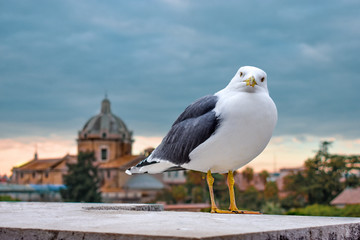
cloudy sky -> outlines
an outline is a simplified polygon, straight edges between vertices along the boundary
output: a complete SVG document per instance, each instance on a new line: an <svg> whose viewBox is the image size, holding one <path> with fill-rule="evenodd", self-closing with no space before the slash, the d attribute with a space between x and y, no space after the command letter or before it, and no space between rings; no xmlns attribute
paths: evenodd
<svg viewBox="0 0 360 240"><path fill-rule="evenodd" d="M225 87L240 66L251 65L259 67L267 72L270 94L278 107L279 121L269 146L251 165L259 169L273 169L275 162L277 168L284 166L298 166L308 157L313 155L321 140L329 139L335 141L330 152L343 153L360 153L360 2L355 0L317 2L313 1L204 1L171 0L135 1L74 1L68 0L40 1L0 0L0 174L9 173L12 166L31 159L37 145L39 157L54 157L76 152L76 135L88 119L100 111L100 103L106 92L112 104L112 111L123 119L135 135L135 153L145 147L158 144L177 116L190 103L201 96L214 93Z"/></svg>

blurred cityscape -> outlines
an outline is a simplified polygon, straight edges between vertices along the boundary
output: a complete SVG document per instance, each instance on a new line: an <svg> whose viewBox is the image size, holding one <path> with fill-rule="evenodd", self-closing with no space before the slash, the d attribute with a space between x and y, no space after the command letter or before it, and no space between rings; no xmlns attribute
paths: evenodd
<svg viewBox="0 0 360 240"><path fill-rule="evenodd" d="M49 201L127 203L163 203L166 210L197 211L209 211L210 206L207 187L204 173L189 171L176 171L153 175L145 174L128 176L124 171L146 157L152 152L153 148L144 149L142 153L138 155L132 154L133 134L119 117L112 113L110 101L106 97L101 103L100 113L90 118L78 133L77 140L79 156L66 154L57 158L43 159L35 152L33 158L24 164L13 168L11 176L1 176L0 181L0 201ZM348 155L330 154L331 142L323 141L314 155L297 168L283 168L275 172L262 171L257 173L249 167L235 173L235 178L237 201L238 207L242 209L257 210L267 214L286 214L340 216L353 216L360 217L360 155ZM220 174L214 174L215 182L214 190L217 203L223 208L227 208L229 201L225 176Z"/></svg>

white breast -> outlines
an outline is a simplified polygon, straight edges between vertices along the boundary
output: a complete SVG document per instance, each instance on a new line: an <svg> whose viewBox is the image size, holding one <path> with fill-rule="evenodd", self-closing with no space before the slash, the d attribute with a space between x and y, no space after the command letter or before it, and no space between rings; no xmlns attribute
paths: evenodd
<svg viewBox="0 0 360 240"><path fill-rule="evenodd" d="M222 173L238 169L252 160L262 152L268 143L270 139L277 120L277 111L274 103L268 94L264 92L256 93L251 93L243 92L241 93L227 94L227 97L220 96L217 104L214 110L220 119L220 126L210 138L193 150L190 154L190 162L182 167L204 172L210 171Z"/></svg>

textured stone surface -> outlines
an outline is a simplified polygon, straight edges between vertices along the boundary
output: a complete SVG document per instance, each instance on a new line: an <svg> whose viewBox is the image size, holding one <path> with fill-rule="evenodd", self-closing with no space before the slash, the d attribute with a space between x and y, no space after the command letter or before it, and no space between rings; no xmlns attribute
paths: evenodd
<svg viewBox="0 0 360 240"><path fill-rule="evenodd" d="M88 210L120 210L139 211L162 211L164 210L164 206L160 204L85 204L85 206L83 206L83 209Z"/></svg>
<svg viewBox="0 0 360 240"><path fill-rule="evenodd" d="M119 208L120 204L113 205L109 204L61 203L14 203L0 202L0 239L25 239L104 239L250 239L303 239L360 239L360 218L318 217L295 216L257 215L224 215L205 213L156 211L137 211L123 210Z"/></svg>

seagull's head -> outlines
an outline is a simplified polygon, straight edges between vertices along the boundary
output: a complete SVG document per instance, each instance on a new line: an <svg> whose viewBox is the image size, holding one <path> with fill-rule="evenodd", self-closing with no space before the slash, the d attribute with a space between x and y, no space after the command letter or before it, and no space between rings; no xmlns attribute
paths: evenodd
<svg viewBox="0 0 360 240"><path fill-rule="evenodd" d="M240 68L239 69L229 84L228 87L234 90L251 92L260 91L264 90L267 91L267 74L262 70L256 67L250 66L244 66Z"/></svg>

